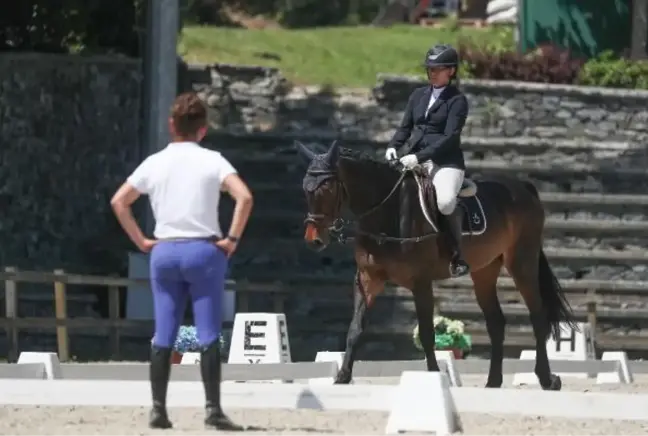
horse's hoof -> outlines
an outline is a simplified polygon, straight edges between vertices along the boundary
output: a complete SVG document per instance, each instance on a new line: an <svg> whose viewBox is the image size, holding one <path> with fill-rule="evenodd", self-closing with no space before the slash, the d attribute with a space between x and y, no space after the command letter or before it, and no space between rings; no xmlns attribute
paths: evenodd
<svg viewBox="0 0 648 436"><path fill-rule="evenodd" d="M562 387L562 382L560 376L559 376L555 374L550 374L550 382L547 386L542 386L543 390L556 391L560 391Z"/></svg>
<svg viewBox="0 0 648 436"><path fill-rule="evenodd" d="M336 376L334 382L334 384L350 384L352 377L350 372L342 370L340 370Z"/></svg>
<svg viewBox="0 0 648 436"><path fill-rule="evenodd" d="M503 384L503 380L495 381L488 380L485 386L487 388L501 388L502 384Z"/></svg>

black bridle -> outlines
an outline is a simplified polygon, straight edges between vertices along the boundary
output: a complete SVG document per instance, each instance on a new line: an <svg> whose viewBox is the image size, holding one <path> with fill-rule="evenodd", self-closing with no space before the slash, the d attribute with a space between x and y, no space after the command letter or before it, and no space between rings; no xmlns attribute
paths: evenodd
<svg viewBox="0 0 648 436"><path fill-rule="evenodd" d="M348 199L348 192L345 186L338 178L336 170L313 170L307 170L307 175L322 177L320 185L334 178L338 189L336 214L341 214L345 197L345 195ZM355 233L369 237L375 240L378 244L382 244L386 242L398 242L402 243L411 242L421 242L431 238L437 236L437 231L414 237L400 237L390 236L383 233L378 234L365 231L356 226ZM359 221L378 211L394 194L400 186L410 170L403 168L400 176L390 191L380 202L355 217L355 221ZM328 229L329 233L334 239L343 244L355 238L349 237L345 234L346 228L354 222L343 218L336 218ZM327 217L325 214L313 214L309 212L304 220L304 224L310 223L314 225Z"/></svg>

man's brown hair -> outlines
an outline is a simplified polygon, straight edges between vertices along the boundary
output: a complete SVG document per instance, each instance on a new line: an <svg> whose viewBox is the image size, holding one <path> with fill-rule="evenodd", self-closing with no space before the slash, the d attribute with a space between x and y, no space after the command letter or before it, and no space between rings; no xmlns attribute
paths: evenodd
<svg viewBox="0 0 648 436"><path fill-rule="evenodd" d="M178 96L173 103L171 110L171 117L173 121L176 135L186 137L190 137L194 135L203 127L207 125L207 110L206 106L196 93L192 92L186 92Z"/></svg>

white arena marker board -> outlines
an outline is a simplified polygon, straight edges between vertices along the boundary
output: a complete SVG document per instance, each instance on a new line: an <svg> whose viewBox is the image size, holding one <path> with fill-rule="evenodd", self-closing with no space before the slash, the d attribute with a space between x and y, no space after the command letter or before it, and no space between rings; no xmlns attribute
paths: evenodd
<svg viewBox="0 0 648 436"><path fill-rule="evenodd" d="M319 351L316 355L315 362L332 362L336 363L337 367L337 372L341 368L345 353L346 352L324 351ZM312 378L308 380L309 385L330 385L334 384L334 377L328 377L326 378ZM353 384L353 379L350 383Z"/></svg>
<svg viewBox="0 0 648 436"><path fill-rule="evenodd" d="M461 387L462 383L459 372L457 371L455 363L454 353L449 350L435 350L435 356L438 362L445 362L447 369L447 374L449 378L449 382L451 386L456 387Z"/></svg>
<svg viewBox="0 0 648 436"><path fill-rule="evenodd" d="M285 314L273 313L236 313L231 339L228 363L242 364L291 363L291 356L287 325Z"/></svg>
<svg viewBox="0 0 648 436"><path fill-rule="evenodd" d="M596 381L597 384L613 383L614 384L628 384L634 382L633 374L630 369L627 354L625 351L617 351L613 352L604 352L601 359L603 361L616 361L620 367L617 371L609 372L602 372L598 373Z"/></svg>
<svg viewBox="0 0 648 436"><path fill-rule="evenodd" d="M462 426L450 389L448 376L440 372L414 371L404 371L401 376L399 384L394 391L392 406L386 427L385 434L394 434L405 431L428 432L435 432L438 436L462 431Z"/></svg>
<svg viewBox="0 0 648 436"><path fill-rule="evenodd" d="M547 342L546 347L549 360L563 360L584 361L596 359L592 328L589 323L576 323L576 328L572 328L566 323L561 323L561 329L560 336L557 341L550 337ZM537 376L533 373L515 373L513 379L513 385L519 385L523 384L534 385L538 384ZM575 378L592 378L596 375L585 373L557 373L560 377ZM537 357L535 350L523 350L519 360L533 360Z"/></svg>
<svg viewBox="0 0 648 436"><path fill-rule="evenodd" d="M197 352L185 352L187 353L183 353L182 358L180 363L183 365L192 365L199 364L201 360L201 353Z"/></svg>
<svg viewBox="0 0 648 436"><path fill-rule="evenodd" d="M39 363L44 365L43 379L61 379L62 377L61 366L60 361L56 353L52 352L21 352L18 359L17 364L34 364Z"/></svg>
<svg viewBox="0 0 648 436"><path fill-rule="evenodd" d="M272 313L237 313L234 321L228 363L247 363L251 364L266 363L291 363L291 358L286 319L284 314Z"/></svg>

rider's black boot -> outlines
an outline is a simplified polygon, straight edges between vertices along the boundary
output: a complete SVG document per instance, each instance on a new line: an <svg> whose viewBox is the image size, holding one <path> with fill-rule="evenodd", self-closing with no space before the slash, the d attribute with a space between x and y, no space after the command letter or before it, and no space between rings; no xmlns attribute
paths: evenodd
<svg viewBox="0 0 648 436"><path fill-rule="evenodd" d="M200 368L205 391L206 403L206 410L205 425L219 430L228 431L244 431L245 428L232 422L224 413L221 407L220 397L221 377L221 357L219 340L216 340L205 349L201 354Z"/></svg>
<svg viewBox="0 0 648 436"><path fill-rule="evenodd" d="M172 428L172 424L169 419L166 408L166 399L171 367L171 357L172 349L152 346L150 360L150 380L153 405L150 414L149 423L149 427L155 429L167 429Z"/></svg>
<svg viewBox="0 0 648 436"><path fill-rule="evenodd" d="M449 268L451 277L459 277L468 274L470 271L469 265L463 259L461 247L462 227L463 216L464 210L458 205L451 214L446 216L452 247L451 246L452 254Z"/></svg>

